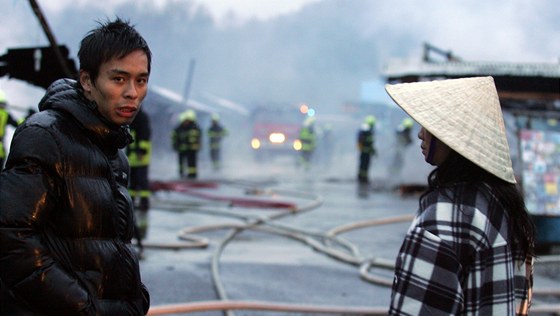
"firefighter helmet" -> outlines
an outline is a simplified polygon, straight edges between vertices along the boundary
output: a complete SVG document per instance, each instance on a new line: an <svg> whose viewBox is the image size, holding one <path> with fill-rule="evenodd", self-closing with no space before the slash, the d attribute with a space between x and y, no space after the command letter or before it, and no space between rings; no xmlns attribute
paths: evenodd
<svg viewBox="0 0 560 316"><path fill-rule="evenodd" d="M196 119L196 112L193 110L188 110L182 113L181 114L179 118L181 122L188 120L191 121L195 121Z"/></svg>
<svg viewBox="0 0 560 316"><path fill-rule="evenodd" d="M366 116L364 123L369 125L372 126L376 123L376 119L375 116L371 115L367 115L369 116Z"/></svg>
<svg viewBox="0 0 560 316"><path fill-rule="evenodd" d="M408 118L403 119L402 123L403 127L408 128L412 127L414 123L412 119L407 117Z"/></svg>
<svg viewBox="0 0 560 316"><path fill-rule="evenodd" d="M303 125L306 127L308 127L314 124L315 120L315 118L310 116L311 117L307 117L304 121Z"/></svg>

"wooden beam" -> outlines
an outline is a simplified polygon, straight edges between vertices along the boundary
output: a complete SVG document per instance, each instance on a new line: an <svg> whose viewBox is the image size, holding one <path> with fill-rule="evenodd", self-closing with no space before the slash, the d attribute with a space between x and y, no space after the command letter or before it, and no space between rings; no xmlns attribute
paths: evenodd
<svg viewBox="0 0 560 316"><path fill-rule="evenodd" d="M556 93L550 92L552 93L542 92L526 92L504 91L498 91L498 95L500 99L523 100L560 100L560 92Z"/></svg>
<svg viewBox="0 0 560 316"><path fill-rule="evenodd" d="M52 32L45 17L42 12L36 0L29 0L29 3L34 13L38 19L46 35L63 71L68 78L72 78L74 76L68 67L64 58L60 50L53 33Z"/></svg>

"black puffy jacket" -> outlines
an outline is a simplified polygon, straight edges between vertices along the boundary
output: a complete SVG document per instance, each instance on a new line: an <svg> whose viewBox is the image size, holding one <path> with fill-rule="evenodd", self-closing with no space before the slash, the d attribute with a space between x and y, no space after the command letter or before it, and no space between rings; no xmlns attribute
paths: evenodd
<svg viewBox="0 0 560 316"><path fill-rule="evenodd" d="M2 285L0 308L2 315L145 315L149 306L149 295L141 281L138 261L130 243L133 233L133 213L132 204L126 188L129 168L125 155L120 149L128 144L130 137L125 127L111 127L99 116L94 103L88 101L77 87L75 81L64 79L53 83L39 105L40 111L18 127L14 135L6 167L0 176L0 278Z"/></svg>

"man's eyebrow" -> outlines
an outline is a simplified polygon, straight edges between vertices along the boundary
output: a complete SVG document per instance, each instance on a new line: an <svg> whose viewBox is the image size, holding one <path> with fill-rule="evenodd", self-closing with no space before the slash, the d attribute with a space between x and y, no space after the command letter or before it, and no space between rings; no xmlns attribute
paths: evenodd
<svg viewBox="0 0 560 316"><path fill-rule="evenodd" d="M110 73L122 74L125 75L130 73L126 71L118 68L114 68L109 70Z"/></svg>
<svg viewBox="0 0 560 316"><path fill-rule="evenodd" d="M110 69L109 72L114 74L129 75L130 75L130 72L117 68L112 68L114 69ZM140 73L139 76L149 76L149 72L142 72L144 73Z"/></svg>

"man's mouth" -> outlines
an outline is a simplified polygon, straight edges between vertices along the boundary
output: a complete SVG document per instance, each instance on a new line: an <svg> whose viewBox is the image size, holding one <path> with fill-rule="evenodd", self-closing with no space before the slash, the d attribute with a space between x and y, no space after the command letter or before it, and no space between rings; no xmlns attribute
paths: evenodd
<svg viewBox="0 0 560 316"><path fill-rule="evenodd" d="M117 109L117 113L121 116L126 117L132 117L137 112L137 108L135 107L121 107Z"/></svg>

